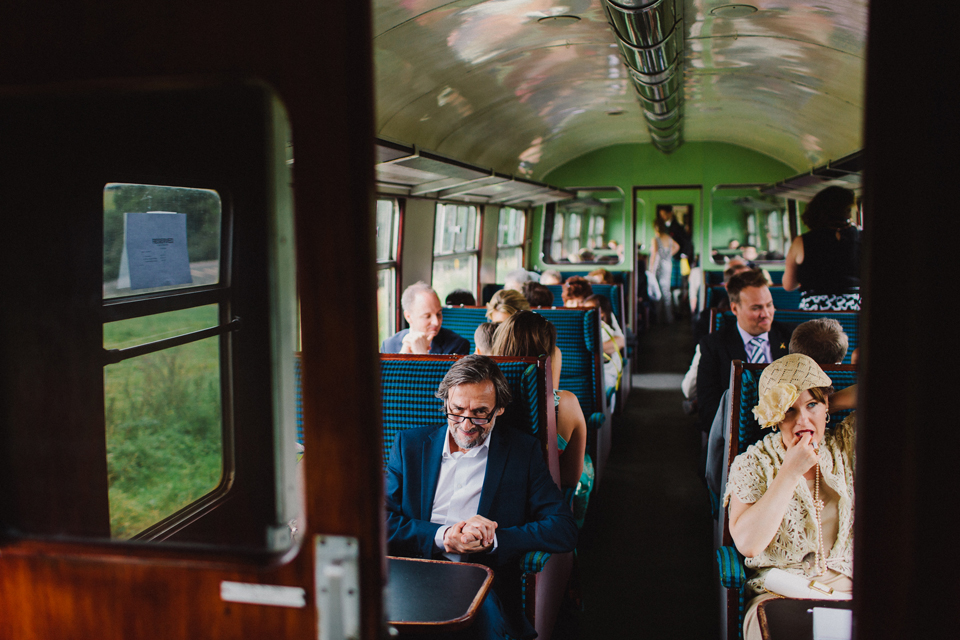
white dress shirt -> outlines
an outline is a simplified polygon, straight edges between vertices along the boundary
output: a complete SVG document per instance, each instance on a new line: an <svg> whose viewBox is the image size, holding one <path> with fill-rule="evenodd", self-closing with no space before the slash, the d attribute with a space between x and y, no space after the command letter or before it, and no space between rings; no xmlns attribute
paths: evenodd
<svg viewBox="0 0 960 640"><path fill-rule="evenodd" d="M451 452L449 431L444 434L444 444L439 475L430 522L442 525L435 535L435 545L441 552L445 548L443 542L445 533L448 528L477 514L488 458L490 437L494 434L492 428L483 443L465 452ZM461 561L461 554L443 553L448 559L455 561ZM494 536L494 550L498 544Z"/></svg>

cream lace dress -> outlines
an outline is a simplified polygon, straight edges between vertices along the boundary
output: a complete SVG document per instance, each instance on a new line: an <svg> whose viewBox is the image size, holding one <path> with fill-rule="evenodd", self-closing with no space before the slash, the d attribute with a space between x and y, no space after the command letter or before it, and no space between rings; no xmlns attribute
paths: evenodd
<svg viewBox="0 0 960 640"><path fill-rule="evenodd" d="M828 572L817 580L839 591L852 593L855 437L855 417L851 415L833 430L826 432L821 453L821 492L825 505L821 515ZM761 638L755 610L761 601L775 597L763 589L764 577L768 569L775 567L794 574L813 577L815 573L814 558L818 547L817 528L813 501L814 483L813 479L798 484L777 534L764 551L756 557L744 560L747 568L753 570L747 584L747 593L755 595L748 606L744 622L745 639ZM777 430L750 447L735 459L731 467L723 500L726 507L732 494L745 503L755 503L764 493L778 471L786 452L780 434Z"/></svg>

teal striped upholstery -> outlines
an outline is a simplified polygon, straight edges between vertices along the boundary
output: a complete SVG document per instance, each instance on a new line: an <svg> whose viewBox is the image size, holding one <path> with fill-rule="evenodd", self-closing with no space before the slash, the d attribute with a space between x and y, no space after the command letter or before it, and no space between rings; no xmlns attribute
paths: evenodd
<svg viewBox="0 0 960 640"><path fill-rule="evenodd" d="M589 427L598 430L602 425L605 418L603 401L598 395L598 377L603 375L600 369L601 355L599 337L599 316L595 309L537 309L537 311L557 327L557 344L561 351L563 359L560 382L556 387L576 394Z"/></svg>
<svg viewBox="0 0 960 640"><path fill-rule="evenodd" d="M381 354L381 385L383 440L383 462L385 470L396 435L404 429L445 424L442 401L434 395L442 379L458 357L452 356L401 356ZM534 359L496 359L509 384L513 400L498 421L498 426L513 427L544 439L545 420L539 400L543 391L538 388L537 366Z"/></svg>
<svg viewBox="0 0 960 640"><path fill-rule="evenodd" d="M795 310L799 309L801 294L800 290L788 291L781 286L771 286L769 290L773 299L774 306L778 309L791 309Z"/></svg>
<svg viewBox="0 0 960 640"><path fill-rule="evenodd" d="M539 573L543 568L550 557L550 553L542 551L527 552L521 560L521 568L523 572L530 573Z"/></svg>
<svg viewBox="0 0 960 640"><path fill-rule="evenodd" d="M470 352L474 353L476 349L476 345L474 341L474 333L479 325L486 322L486 307L444 307L443 312L443 327L456 333L470 342Z"/></svg>
<svg viewBox="0 0 960 640"><path fill-rule="evenodd" d="M777 308L775 315L776 321L792 324L799 324L817 318L829 318L836 319L841 325L848 338L849 344L847 353L843 360L842 364L849 364L853 352L859 345L859 312L853 311L838 312L834 311L813 311L785 310ZM713 330L719 332L727 323L736 322L735 316L730 311L714 315Z"/></svg>
<svg viewBox="0 0 960 640"><path fill-rule="evenodd" d="M297 443L303 447L303 410L302 387L302 368L300 355L298 352L294 357L295 383L295 413L296 421Z"/></svg>
<svg viewBox="0 0 960 640"><path fill-rule="evenodd" d="M717 559L719 566L721 583L726 588L742 590L746 580L746 576L744 566L744 557L732 546L723 546L716 550Z"/></svg>
<svg viewBox="0 0 960 640"><path fill-rule="evenodd" d="M594 294L600 294L606 296L610 301L613 309L622 330L628 325L625 321L624 308L623 287L619 284L611 285L590 283ZM554 295L554 306L563 306L562 296L562 285L546 285Z"/></svg>

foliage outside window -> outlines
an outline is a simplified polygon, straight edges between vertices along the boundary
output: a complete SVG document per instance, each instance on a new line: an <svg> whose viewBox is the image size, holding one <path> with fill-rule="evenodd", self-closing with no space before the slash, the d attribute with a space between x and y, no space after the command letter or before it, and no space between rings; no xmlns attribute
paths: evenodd
<svg viewBox="0 0 960 640"><path fill-rule="evenodd" d="M590 218L588 238L588 246L590 249L605 248L606 244L604 239L605 225L605 219L603 215L592 215Z"/></svg>
<svg viewBox="0 0 960 640"><path fill-rule="evenodd" d="M450 292L456 289L464 289L477 296L477 278L480 229L480 217L477 207L468 205L441 204L437 205L435 222L434 255L432 278L433 286L442 302Z"/></svg>
<svg viewBox="0 0 960 640"><path fill-rule="evenodd" d="M211 286L220 283L221 199L215 190L113 183L104 188L103 299L109 304L110 320L103 325L103 347L117 357L104 368L104 401L111 535L126 540L217 489L223 475L223 434L220 330L221 302L210 303L210 298L197 302L182 296L171 303L181 309L161 312L150 306L152 293ZM173 346L162 342L204 329L214 329L214 335ZM122 351L134 347L148 352L128 355Z"/></svg>
<svg viewBox="0 0 960 640"><path fill-rule="evenodd" d="M564 246L567 256L577 255L580 249L581 243L581 216L576 213L567 213L566 230L564 236Z"/></svg>
<svg viewBox="0 0 960 640"><path fill-rule="evenodd" d="M395 325L397 262L397 251L399 232L399 202L395 199L377 199L377 257L378 279L377 299L378 313L378 334L380 343L396 332Z"/></svg>
<svg viewBox="0 0 960 640"><path fill-rule="evenodd" d="M516 269L523 267L523 247L525 236L526 213L522 210L509 207L502 207L499 212L496 276L496 281L500 283L505 281L506 274Z"/></svg>

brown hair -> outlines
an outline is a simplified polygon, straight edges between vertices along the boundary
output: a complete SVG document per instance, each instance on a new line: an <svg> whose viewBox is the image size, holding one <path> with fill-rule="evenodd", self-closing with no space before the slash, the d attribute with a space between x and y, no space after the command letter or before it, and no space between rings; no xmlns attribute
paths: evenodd
<svg viewBox="0 0 960 640"><path fill-rule="evenodd" d="M540 314L530 311L520 311L499 325L494 336L492 354L499 356L505 356L538 357L542 355L552 356L556 345L556 327Z"/></svg>
<svg viewBox="0 0 960 640"><path fill-rule="evenodd" d="M540 283L531 281L523 283L522 292L531 307L548 307L553 306L554 300L554 295L550 289Z"/></svg>
<svg viewBox="0 0 960 640"><path fill-rule="evenodd" d="M838 320L831 318L817 318L798 325L792 334L789 345L789 353L800 353L808 356L819 364L835 364L842 361L848 349L849 340Z"/></svg>
<svg viewBox="0 0 960 640"><path fill-rule="evenodd" d="M749 269L731 277L726 286L731 305L740 303L740 294L742 290L751 287L767 287L768 283L763 273L760 269Z"/></svg>
<svg viewBox="0 0 960 640"><path fill-rule="evenodd" d="M477 350L484 355L492 355L493 337L498 325L490 322L479 324L475 331L474 336L474 340Z"/></svg>
<svg viewBox="0 0 960 640"><path fill-rule="evenodd" d="M585 299L593 294L591 283L584 278L579 276L572 276L566 280L562 290L562 297L564 301L571 299Z"/></svg>

